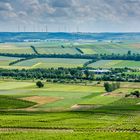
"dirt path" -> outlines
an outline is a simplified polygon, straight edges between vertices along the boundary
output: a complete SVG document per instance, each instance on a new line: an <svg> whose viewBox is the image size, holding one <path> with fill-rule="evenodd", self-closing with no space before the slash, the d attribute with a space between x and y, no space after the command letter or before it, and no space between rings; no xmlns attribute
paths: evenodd
<svg viewBox="0 0 140 140"><path fill-rule="evenodd" d="M106 96L119 97L125 97L125 95L121 93L117 93L109 92L111 93L108 92L101 95L102 96Z"/></svg>
<svg viewBox="0 0 140 140"><path fill-rule="evenodd" d="M97 105L89 104L76 104L72 106L71 109L71 110L75 111L84 110L96 109L95 108L101 107L101 105Z"/></svg>
<svg viewBox="0 0 140 140"><path fill-rule="evenodd" d="M0 128L0 133L3 132L51 132L62 133L66 133L64 132L68 133L77 132L82 132L86 133L91 132L105 132L120 133L126 133L124 132L133 133L140 133L140 130L126 129L74 129L76 130L71 129L59 128L54 129L50 128L45 128L47 129L43 128L42 129L40 128Z"/></svg>
<svg viewBox="0 0 140 140"><path fill-rule="evenodd" d="M48 129L50 128L46 129L32 128L0 128L0 132L13 132L11 131L18 132L31 132L35 131L40 132L63 132L61 133L66 132L75 132L71 129Z"/></svg>

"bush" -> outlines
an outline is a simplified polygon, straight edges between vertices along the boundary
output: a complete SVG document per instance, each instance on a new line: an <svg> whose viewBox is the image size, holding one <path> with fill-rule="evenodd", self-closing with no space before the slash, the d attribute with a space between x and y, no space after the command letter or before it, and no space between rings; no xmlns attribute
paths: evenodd
<svg viewBox="0 0 140 140"><path fill-rule="evenodd" d="M120 88L120 83L113 83L105 82L104 85L105 89L107 92L111 92L119 88Z"/></svg>
<svg viewBox="0 0 140 140"><path fill-rule="evenodd" d="M130 95L131 94L126 94L125 97L129 97Z"/></svg>
<svg viewBox="0 0 140 140"><path fill-rule="evenodd" d="M137 97L138 99L140 96L140 92L139 91L135 91L130 93L132 94L130 95L133 95Z"/></svg>
<svg viewBox="0 0 140 140"><path fill-rule="evenodd" d="M36 86L40 88L44 87L44 85L41 81L37 81L39 82L36 82Z"/></svg>

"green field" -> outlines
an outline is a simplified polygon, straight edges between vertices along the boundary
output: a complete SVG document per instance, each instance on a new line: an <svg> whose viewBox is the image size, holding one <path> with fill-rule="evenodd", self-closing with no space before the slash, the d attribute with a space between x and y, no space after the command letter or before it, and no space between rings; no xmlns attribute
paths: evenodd
<svg viewBox="0 0 140 140"><path fill-rule="evenodd" d="M20 62L17 63L11 66L9 66L9 63L19 59L21 58L7 57L0 56L0 68L16 69L16 68L20 69L25 68L25 69L34 68L56 68L61 67L70 68L83 67L84 64L90 60L88 59L76 59L58 58L37 58L24 61ZM135 68L140 68L140 62L138 61L120 60L102 60L98 61L88 65L88 67L99 68L122 68L126 67L131 68L137 69ZM137 72L136 72L132 74L134 75L140 74Z"/></svg>
<svg viewBox="0 0 140 140"><path fill-rule="evenodd" d="M15 97L17 96L18 98L23 97L33 96L50 97L58 99L56 102L54 102L47 104L40 104L42 105L38 106L38 109L44 109L42 110L51 109L70 109L72 105L78 103L84 99L84 98L82 97L87 96L91 95L93 90L96 95L97 95L104 92L104 91L103 87L99 87L75 85L53 84L46 84L44 88L40 89L36 88L35 84L34 84L31 82L0 82L0 95L4 93L4 95L12 95ZM6 86L9 85L11 86Z"/></svg>
<svg viewBox="0 0 140 140"><path fill-rule="evenodd" d="M15 66L31 67L32 68L47 68L52 67L56 68L61 67L82 67L85 62L90 61L87 59L71 59L55 58L38 58L29 60L21 62L20 62L14 65Z"/></svg>
<svg viewBox="0 0 140 140"><path fill-rule="evenodd" d="M46 102L36 107L39 109L45 110L52 109L58 109L62 110L66 109L70 110L73 105L78 104L100 105L104 106L112 104L116 102L122 102L122 100L127 100L123 97L127 94L136 89L139 90L139 88L140 84L138 82L136 85L132 83L122 83L121 88L114 91L111 94L107 95L103 94L105 93L104 86L103 88L102 84L99 86L95 84L95 85L78 85L69 84L71 85L65 84L56 84L46 83L44 88L40 89L36 87L35 83L31 82L26 82L8 81L1 81L0 84L0 95L4 95L17 98L27 97L38 96L43 98L44 97L51 97L54 99L58 99L58 100L50 102ZM135 103L140 101L138 98L138 100L134 99ZM46 100L46 99L47 98L43 99ZM126 89L127 86L127 91Z"/></svg>
<svg viewBox="0 0 140 140"><path fill-rule="evenodd" d="M0 56L0 67L3 66L8 66L10 62L12 62L21 58L12 57L8 57Z"/></svg>
<svg viewBox="0 0 140 140"><path fill-rule="evenodd" d="M125 97L126 94L130 94L131 92L136 90L140 91L140 82L122 82L120 88L109 93L106 93L103 82L97 84L97 81L89 81L83 80L82 83L77 83L81 80L74 84L75 79L70 79L74 83L53 83L45 82L51 79L45 79L41 81L45 84L43 88L38 88L36 85L36 79L24 80L25 81L19 80L9 79L3 76L0 81L0 140L47 140L91 140L118 140L122 139L127 140L140 140L140 98L132 97ZM130 50L134 53L140 53L140 43L125 42L121 43L105 42L94 42L88 43L85 41L70 42L72 41L50 41L43 42L35 42L13 43L0 43L0 53L35 54L35 51L29 46L33 45L39 54L81 54L76 48L80 49L85 54L110 54L114 53L125 54ZM91 61L88 59L76 59L54 58L35 58L19 62L11 66L8 64L19 59L15 57L6 57L0 56L0 68L15 69L19 69L26 68L24 69L41 68L56 68L60 67L69 68L83 67L86 62ZM99 68L122 68L127 67L137 69L135 68L140 68L140 61L116 60L101 60L88 65L88 67ZM139 72L129 72L129 71L124 74L130 74L139 75ZM68 79L59 79L63 81ZM100 76L99 74L94 76Z"/></svg>
<svg viewBox="0 0 140 140"><path fill-rule="evenodd" d="M103 42L94 42L88 43L85 41L78 42L66 41L48 41L44 42L32 42L14 43L1 43L0 46L0 52L3 53L16 53L21 54L19 53L29 54L33 54L34 52L30 47L30 46L34 46L39 53L42 54L79 54L79 52L74 48L78 48L81 49L84 53L85 54L105 54L103 53L110 54L114 53L117 54L128 54L126 53L130 50L134 53L140 53L140 43L135 43L130 42L130 44L128 41L123 43L119 43ZM64 48L61 47L63 46Z"/></svg>
<svg viewBox="0 0 140 140"><path fill-rule="evenodd" d="M72 55L77 54L81 54L74 48L59 48L61 47L53 48L47 48L43 47L45 48L43 48L39 47L35 49L37 50L39 54L74 54Z"/></svg>
<svg viewBox="0 0 140 140"><path fill-rule="evenodd" d="M31 106L35 104L35 103L30 102L17 99L16 99L12 97L2 96L0 94L0 109L13 109L26 108Z"/></svg>
<svg viewBox="0 0 140 140"><path fill-rule="evenodd" d="M70 68L81 67L88 61L90 60L86 59L73 59L57 58L37 58L24 61L20 62L17 63L11 66L9 66L9 62L10 63L19 59L21 58L12 57L8 57L0 56L0 68L16 69L20 69L25 68L25 69L34 68L56 68L61 67Z"/></svg>
<svg viewBox="0 0 140 140"><path fill-rule="evenodd" d="M82 51L86 54L111 54L113 53L118 54L128 54L126 53L130 50L134 53L140 53L140 44L138 43L134 43L134 44L126 42L121 44L119 43L113 43L97 42L99 43L84 44L84 43L76 46L80 48L81 48Z"/></svg>
<svg viewBox="0 0 140 140"><path fill-rule="evenodd" d="M122 60L101 60L99 61L98 61L87 66L90 66L88 67L101 68L122 68L126 67L131 68L140 68L140 61L136 61Z"/></svg>
<svg viewBox="0 0 140 140"><path fill-rule="evenodd" d="M0 44L0 53L4 53L15 54L15 53L18 54L34 54L34 51L29 47L31 46L26 46L25 44L21 47L17 46L14 44Z"/></svg>
<svg viewBox="0 0 140 140"><path fill-rule="evenodd" d="M130 139L139 140L140 136L139 134L140 128L140 103L140 98L125 98L124 95L134 90L139 88L140 83L122 83L121 88L116 90L111 93L106 95L104 88L101 83L100 85L93 84L88 85L76 84L59 84L45 83L45 88L39 89L35 86L35 82L27 81L0 81L0 139L5 140L10 140L29 139L40 140L44 139L55 140L53 139L60 140L62 139L67 140L72 139L76 140L77 139L82 140L89 139L106 139L104 140L122 139L126 140ZM80 108L74 108L74 106L80 104ZM92 106L89 108L85 107L88 105ZM43 101L40 103L39 101Z"/></svg>

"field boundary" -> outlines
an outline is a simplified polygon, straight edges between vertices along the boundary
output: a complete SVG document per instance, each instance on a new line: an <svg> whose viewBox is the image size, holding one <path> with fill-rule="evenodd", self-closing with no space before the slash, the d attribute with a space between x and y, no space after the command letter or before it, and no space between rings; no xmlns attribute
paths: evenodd
<svg viewBox="0 0 140 140"><path fill-rule="evenodd" d="M11 132L9 131L13 132L11 131L17 132L21 132L22 130L22 132L37 131L53 132L66 132L70 133L75 132L85 132L83 133L88 132L105 132L120 133L126 133L124 132L128 133L126 132L131 133L140 133L140 130L134 129L112 129L114 128L108 129L109 128L105 129L105 128L103 129L99 128L95 129L97 128L93 129L95 128L91 129L87 129L89 128L85 129L85 128L77 129L61 128L32 128L28 127L30 128L23 127L25 128L21 127L3 127L1 128L0 129L0 133L3 132Z"/></svg>
<svg viewBox="0 0 140 140"><path fill-rule="evenodd" d="M33 50L36 55L40 55L39 54L35 47L34 46L30 46L32 50Z"/></svg>

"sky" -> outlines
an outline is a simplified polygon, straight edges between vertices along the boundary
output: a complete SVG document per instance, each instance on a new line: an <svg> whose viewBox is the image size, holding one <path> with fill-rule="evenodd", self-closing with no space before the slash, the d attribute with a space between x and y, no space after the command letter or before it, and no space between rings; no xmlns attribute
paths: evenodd
<svg viewBox="0 0 140 140"><path fill-rule="evenodd" d="M15 32L19 31L34 32L42 31L55 32L140 32L140 0L0 0L0 32L6 31Z"/></svg>

